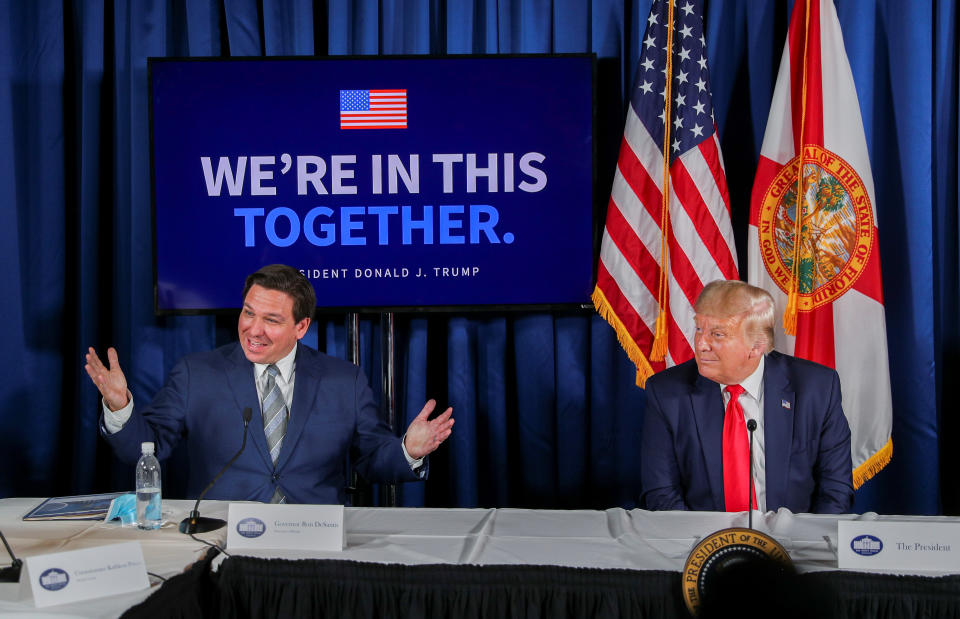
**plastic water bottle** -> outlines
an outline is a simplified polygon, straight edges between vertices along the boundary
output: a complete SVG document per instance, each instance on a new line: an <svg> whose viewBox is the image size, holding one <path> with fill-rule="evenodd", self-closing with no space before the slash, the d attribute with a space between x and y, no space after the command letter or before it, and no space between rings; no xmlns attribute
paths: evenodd
<svg viewBox="0 0 960 619"><path fill-rule="evenodd" d="M161 474L159 462L154 455L154 442L142 442L142 454L136 466L136 494L137 522L140 529L158 529L162 523L161 492Z"/></svg>

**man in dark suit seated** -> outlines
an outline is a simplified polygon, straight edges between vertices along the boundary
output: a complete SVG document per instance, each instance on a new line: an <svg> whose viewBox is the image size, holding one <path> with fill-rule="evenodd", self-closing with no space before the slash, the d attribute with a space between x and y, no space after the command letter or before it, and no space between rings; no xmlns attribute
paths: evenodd
<svg viewBox="0 0 960 619"><path fill-rule="evenodd" d="M454 421L450 408L430 421L435 402L430 399L407 429L402 441L380 420L365 376L356 366L321 353L300 343L311 321L316 304L313 286L300 272L286 265L269 265L247 277L238 324L239 341L208 352L188 355L173 368L166 383L148 406L135 407L114 348L107 349L108 368L90 347L84 368L104 398L101 432L121 460L133 464L139 459L141 442L154 441L159 459L167 457L180 440L186 440L191 470L188 493L195 497L237 450L243 435L242 410L248 406L255 412L249 430L251 444L208 494L209 498L319 504L344 504L348 461L368 480L387 483L425 479L427 467L423 459L450 435Z"/></svg>
<svg viewBox="0 0 960 619"><path fill-rule="evenodd" d="M773 351L775 309L773 299L766 291L739 281L715 281L706 286L696 302L695 358L652 376L646 383L647 405L643 429L641 458L642 506L652 510L746 511L751 503L763 512L784 507L794 512L841 513L849 512L853 499L850 429L842 410L839 376L833 369ZM757 423L752 471L755 487L752 501L749 492L749 438L746 422L752 419Z"/></svg>

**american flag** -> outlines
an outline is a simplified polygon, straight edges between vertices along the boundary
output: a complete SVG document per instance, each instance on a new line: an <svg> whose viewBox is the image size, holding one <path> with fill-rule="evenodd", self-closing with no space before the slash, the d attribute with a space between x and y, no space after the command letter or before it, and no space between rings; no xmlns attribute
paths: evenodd
<svg viewBox="0 0 960 619"><path fill-rule="evenodd" d="M628 111L619 158L609 202L593 301L598 311L616 330L621 344L637 367L637 384L642 387L651 373L693 357L694 316L693 305L703 286L713 280L739 278L730 215L729 198L712 109L701 3L690 0L656 0L651 8ZM669 183L665 257L660 251L663 235L664 134L669 111ZM669 3L675 3L669 107L666 96ZM661 310L667 349L662 360L653 361L651 351ZM668 261L661 283L662 258Z"/></svg>
<svg viewBox="0 0 960 619"><path fill-rule="evenodd" d="M340 90L340 129L407 129L407 89L393 89L391 90Z"/></svg>

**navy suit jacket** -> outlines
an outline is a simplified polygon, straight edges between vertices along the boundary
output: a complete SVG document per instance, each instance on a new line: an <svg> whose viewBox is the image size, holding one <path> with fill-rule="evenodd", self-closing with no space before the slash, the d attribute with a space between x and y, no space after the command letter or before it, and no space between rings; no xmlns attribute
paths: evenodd
<svg viewBox="0 0 960 619"><path fill-rule="evenodd" d="M247 360L239 343L185 357L173 368L166 383L148 406L135 408L128 422L116 434L102 433L120 459L133 465L139 459L141 442L154 441L158 458L164 460L181 440L186 440L190 467L188 494L195 498L240 447L243 434L242 410L249 406L253 412L245 451L206 496L215 499L269 501L278 485L291 503L345 504L348 461L367 479L387 483L416 480L426 476L426 463L415 473L403 456L400 440L380 420L366 378L358 367L297 343L294 390L288 427L275 468L266 444L253 364Z"/></svg>
<svg viewBox="0 0 960 619"><path fill-rule="evenodd" d="M853 499L850 429L842 410L839 378L835 371L821 365L775 352L766 355L763 380L766 502L767 511L785 507L795 513L849 513ZM651 376L646 383L647 404L643 429L641 458L642 506L654 510L725 511L722 454L722 433L724 409L720 384L700 376L694 359Z"/></svg>

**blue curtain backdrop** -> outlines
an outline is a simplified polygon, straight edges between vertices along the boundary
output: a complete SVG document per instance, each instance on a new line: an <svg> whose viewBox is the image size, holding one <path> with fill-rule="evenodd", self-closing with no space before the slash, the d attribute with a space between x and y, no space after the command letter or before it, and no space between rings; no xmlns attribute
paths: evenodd
<svg viewBox="0 0 960 619"><path fill-rule="evenodd" d="M0 0L0 311L8 360L0 374L0 496L36 496L130 488L133 473L117 463L97 434L98 397L82 370L82 355L88 345L117 347L135 397L148 401L179 357L235 338L235 317L154 317L146 58L150 57L592 52L598 56L598 194L608 194L650 0L356 0ZM858 492L855 509L888 513L960 513L960 488L952 446L960 439L957 417L943 413L958 363L958 17L956 1L836 0L860 101L875 178L895 411L893 463ZM456 433L433 458L430 482L403 487L402 502L407 505L573 507L635 506L639 491L639 441L645 401L611 328L590 311L572 312L398 316L398 391L404 426L429 396L455 406ZM782 0L713 0L706 3L706 28L716 116L724 151L742 268L750 191L792 3ZM346 356L343 316L322 316L307 341L337 356ZM379 334L375 315L360 324L364 369L374 378L379 372ZM165 467L165 493L180 495L187 463L177 455Z"/></svg>

